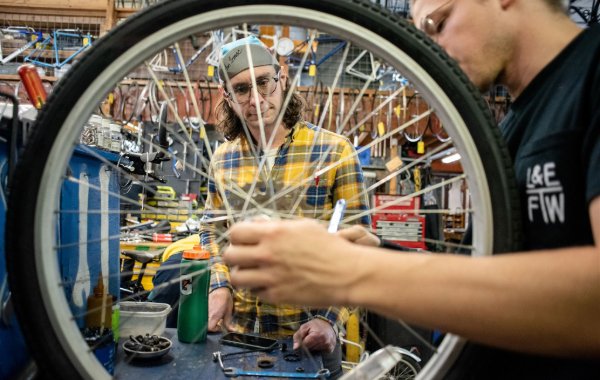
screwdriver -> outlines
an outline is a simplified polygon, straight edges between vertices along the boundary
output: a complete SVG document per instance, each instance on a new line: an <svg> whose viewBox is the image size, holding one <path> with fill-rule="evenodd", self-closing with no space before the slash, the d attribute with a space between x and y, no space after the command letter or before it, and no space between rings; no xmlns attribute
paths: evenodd
<svg viewBox="0 0 600 380"><path fill-rule="evenodd" d="M333 233L337 232L345 211L346 207L346 203L345 199L339 199L336 203L328 228L328 233Z"/></svg>

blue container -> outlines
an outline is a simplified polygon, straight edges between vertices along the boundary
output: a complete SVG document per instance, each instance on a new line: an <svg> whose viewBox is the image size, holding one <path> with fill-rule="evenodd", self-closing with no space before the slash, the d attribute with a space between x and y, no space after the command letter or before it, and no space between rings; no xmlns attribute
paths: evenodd
<svg viewBox="0 0 600 380"><path fill-rule="evenodd" d="M116 154L85 146L76 148L69 164L71 175L79 180L79 182L65 181L61 192L61 210L77 210L78 212L61 214L59 237L59 244L63 247L59 251L59 262L63 278L69 279L64 286L66 298L69 302L73 315L78 316L77 321L80 328L84 328L84 317L87 311L87 297L93 293L93 288L98 282L98 277L103 271L105 289L113 296L119 297L119 261L120 209L118 173L109 162L116 163L120 157ZM113 211L109 213L98 211L107 209ZM101 268L103 260L107 267ZM79 243L86 240L85 246ZM82 256L82 250L87 254ZM86 236L79 236L81 232ZM73 226L82 226L74 229Z"/></svg>
<svg viewBox="0 0 600 380"><path fill-rule="evenodd" d="M5 359L0 360L0 379L6 379L15 378L17 375L25 366L29 357L25 342L15 316L11 314L8 325L0 320L0 357ZM6 196L6 189L4 186L7 174L8 164L7 145L4 143L0 143L0 186L2 186L0 197L3 201L0 201L0 306L8 299L9 292L5 262L5 248L4 244L5 240L6 208L5 202Z"/></svg>
<svg viewBox="0 0 600 380"><path fill-rule="evenodd" d="M103 333L100 333L99 329L85 329L84 332L85 339L88 345L93 351L96 357L110 375L114 375L114 371L116 354L116 346L113 334L111 330L105 329Z"/></svg>

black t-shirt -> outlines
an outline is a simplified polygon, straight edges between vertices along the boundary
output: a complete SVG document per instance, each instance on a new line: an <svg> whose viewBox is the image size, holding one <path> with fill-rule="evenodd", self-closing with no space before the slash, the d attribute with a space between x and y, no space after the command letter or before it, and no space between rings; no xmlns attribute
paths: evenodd
<svg viewBox="0 0 600 380"><path fill-rule="evenodd" d="M521 202L524 228L524 248L530 250L594 244L588 208L591 200L600 195L600 25L583 32L536 76L514 103L501 125L502 130L514 161ZM600 360L582 360L535 356L506 351L468 342L465 351L447 378L456 380L475 379L600 379Z"/></svg>
<svg viewBox="0 0 600 380"><path fill-rule="evenodd" d="M588 207L591 200L600 194L600 27L586 30L536 76L514 103L501 126L514 161L521 202L524 231L524 248L528 250L594 244Z"/></svg>

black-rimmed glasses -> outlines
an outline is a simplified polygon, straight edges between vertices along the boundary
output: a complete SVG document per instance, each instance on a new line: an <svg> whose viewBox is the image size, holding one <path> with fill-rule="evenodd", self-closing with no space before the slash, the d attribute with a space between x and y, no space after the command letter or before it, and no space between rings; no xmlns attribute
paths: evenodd
<svg viewBox="0 0 600 380"><path fill-rule="evenodd" d="M225 92L225 96L231 100L239 104L247 103L252 95L251 89L254 86L250 83L242 83L231 86L233 93ZM274 77L270 76L260 77L256 79L256 88L259 94L264 97L273 94L276 90L279 79L279 74Z"/></svg>

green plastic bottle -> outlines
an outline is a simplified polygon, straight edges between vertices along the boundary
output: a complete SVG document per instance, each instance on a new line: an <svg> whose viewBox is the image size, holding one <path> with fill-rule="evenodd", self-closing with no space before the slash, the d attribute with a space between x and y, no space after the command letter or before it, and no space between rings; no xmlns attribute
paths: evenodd
<svg viewBox="0 0 600 380"><path fill-rule="evenodd" d="M209 253L198 245L191 250L187 250L183 252L180 274L180 299L177 329L179 341L187 343L197 343L206 341L208 320L208 293L210 280Z"/></svg>

